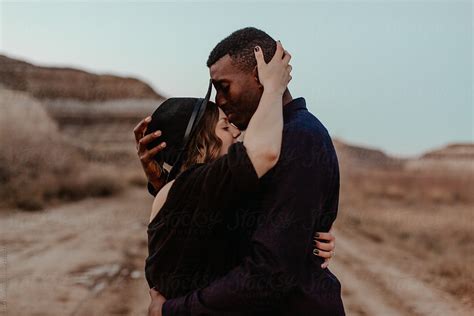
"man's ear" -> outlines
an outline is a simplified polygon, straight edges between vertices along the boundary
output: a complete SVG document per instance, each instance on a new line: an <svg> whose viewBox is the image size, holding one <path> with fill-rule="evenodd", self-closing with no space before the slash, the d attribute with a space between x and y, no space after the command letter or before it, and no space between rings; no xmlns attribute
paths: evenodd
<svg viewBox="0 0 474 316"><path fill-rule="evenodd" d="M259 88L263 88L263 85L260 83L258 73L258 68L259 67L255 66L252 73L254 79L257 83L259 86Z"/></svg>

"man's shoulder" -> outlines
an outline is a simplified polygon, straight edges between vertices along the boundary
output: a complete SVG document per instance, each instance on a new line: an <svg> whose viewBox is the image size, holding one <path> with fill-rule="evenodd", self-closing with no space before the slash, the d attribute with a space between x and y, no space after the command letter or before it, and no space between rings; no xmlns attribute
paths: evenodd
<svg viewBox="0 0 474 316"><path fill-rule="evenodd" d="M319 119L309 111L305 110L306 111L300 111L295 115L284 125L283 134L284 139L285 139L299 143L303 142L322 143L327 142L331 140L329 133L327 129Z"/></svg>
<svg viewBox="0 0 474 316"><path fill-rule="evenodd" d="M337 157L336 152L331 138L327 129L319 119L308 111L301 111L285 124L283 134L282 152L280 156L282 163L303 163L309 160L314 167L314 162L326 162L330 161L337 162Z"/></svg>

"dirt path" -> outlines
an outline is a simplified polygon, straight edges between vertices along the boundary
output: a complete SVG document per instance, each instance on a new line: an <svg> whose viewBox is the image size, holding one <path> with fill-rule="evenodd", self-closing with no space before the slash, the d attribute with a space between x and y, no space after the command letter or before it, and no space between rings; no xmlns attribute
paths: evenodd
<svg viewBox="0 0 474 316"><path fill-rule="evenodd" d="M144 261L146 254L146 224L150 206L152 202L151 197L142 189L131 189L120 196L108 199L90 199L36 213L19 212L4 216L0 219L1 244L6 246L6 273L7 277L6 292L6 304L3 309L10 315L144 315L149 301L148 290L143 274Z"/></svg>
<svg viewBox="0 0 474 316"><path fill-rule="evenodd" d="M36 213L21 212L4 214L0 217L1 247L0 276L7 276L7 282L0 287L0 314L13 315L80 315L145 315L149 300L147 287L143 274L144 261L146 254L146 226L148 213L152 200L144 189L130 189L118 197L107 199L90 199ZM467 311L445 293L429 286L406 272L374 243L368 239L345 232L337 231L337 255L330 268L339 278L343 285L343 295L348 315L468 315Z"/></svg>
<svg viewBox="0 0 474 316"><path fill-rule="evenodd" d="M386 316L397 315L471 315L466 307L462 305L446 293L427 284L411 272L404 271L399 261L410 261L402 251L391 251L382 249L383 245L372 242L359 234L344 233L336 230L337 246L337 256L332 263L330 268L339 278L343 286L343 292L344 302L349 315L382 315Z"/></svg>

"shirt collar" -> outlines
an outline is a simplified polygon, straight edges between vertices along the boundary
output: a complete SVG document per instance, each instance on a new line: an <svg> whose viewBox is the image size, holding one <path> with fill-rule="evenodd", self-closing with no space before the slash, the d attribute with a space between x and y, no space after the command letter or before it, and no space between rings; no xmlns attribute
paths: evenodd
<svg viewBox="0 0 474 316"><path fill-rule="evenodd" d="M299 97L299 98L294 99L285 105L283 107L283 116L285 117L298 110L307 108L306 105L305 99L303 97ZM238 141L242 142L244 140L245 134L245 130L241 131L241 135L239 136Z"/></svg>
<svg viewBox="0 0 474 316"><path fill-rule="evenodd" d="M294 112L301 109L307 109L305 100L303 97L299 97L299 98L294 99L285 105L283 107L283 115L286 116L293 112Z"/></svg>

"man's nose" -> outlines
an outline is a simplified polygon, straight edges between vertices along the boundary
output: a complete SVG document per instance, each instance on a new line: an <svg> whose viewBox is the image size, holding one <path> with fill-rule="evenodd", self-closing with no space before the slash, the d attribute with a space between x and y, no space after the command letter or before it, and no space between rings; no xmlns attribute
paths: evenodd
<svg viewBox="0 0 474 316"><path fill-rule="evenodd" d="M227 100L223 97L221 93L217 93L215 99L216 104L224 110L225 106L227 102Z"/></svg>
<svg viewBox="0 0 474 316"><path fill-rule="evenodd" d="M238 138L241 134L241 131L236 127L232 124L230 124L231 131L234 138Z"/></svg>

